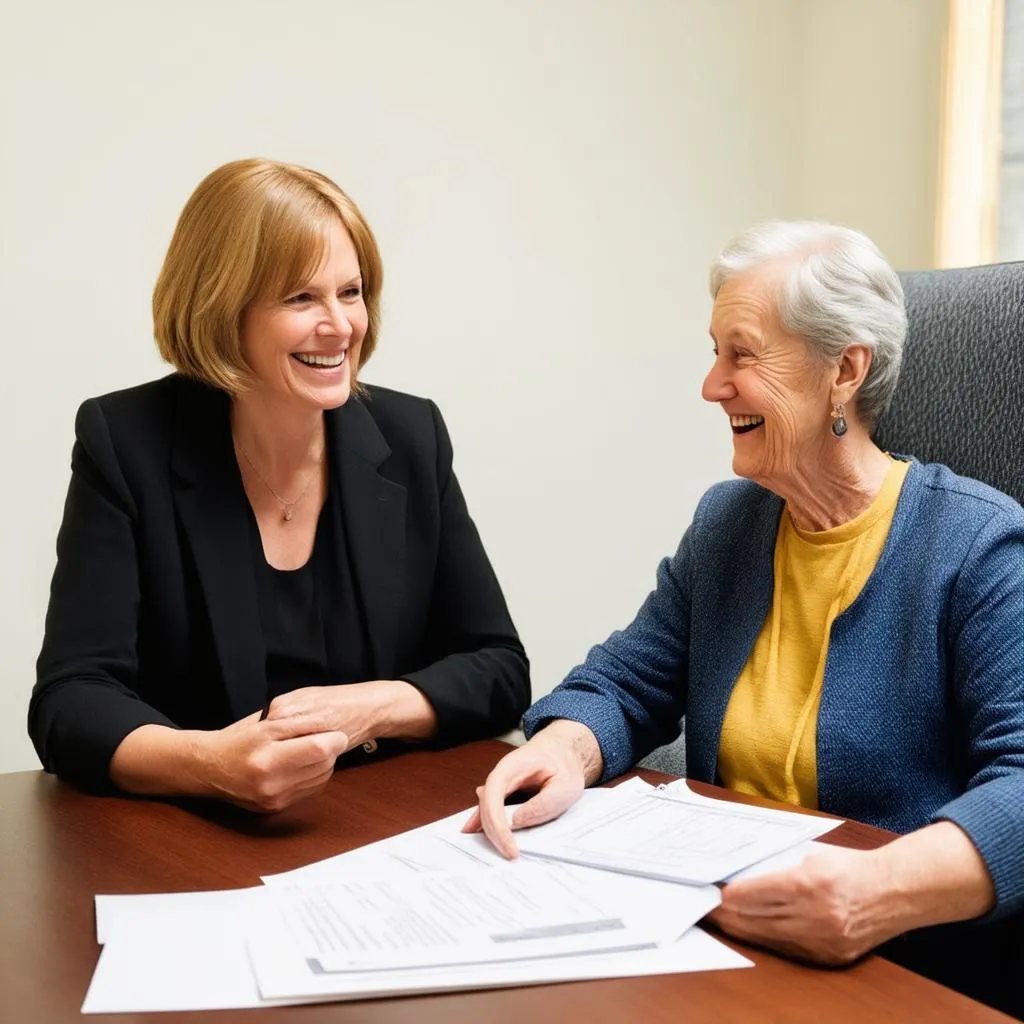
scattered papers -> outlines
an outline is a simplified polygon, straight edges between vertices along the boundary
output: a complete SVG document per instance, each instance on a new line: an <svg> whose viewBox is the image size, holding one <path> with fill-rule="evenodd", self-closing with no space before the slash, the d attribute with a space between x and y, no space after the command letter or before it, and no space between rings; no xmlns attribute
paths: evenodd
<svg viewBox="0 0 1024 1024"><path fill-rule="evenodd" d="M95 900L96 930L97 943L104 945L120 931L137 936L147 931L180 930L190 931L195 920L203 920L203 932L219 935L244 932L254 915L258 914L261 900L267 891L262 887L231 890L131 895L96 895Z"/></svg>
<svg viewBox="0 0 1024 1024"><path fill-rule="evenodd" d="M749 806L701 797L681 781L644 792L630 791L588 808L584 812L518 834L519 848L528 855L684 884L708 884L718 882L758 862L825 834L843 822L838 820Z"/></svg>
<svg viewBox="0 0 1024 1024"><path fill-rule="evenodd" d="M421 970L420 986L433 981L447 983L456 971L467 988L509 977L528 983L545 964L560 963L559 975L600 955L607 966L610 955L654 952L671 945L721 901L716 887L666 887L658 883L567 866L518 862L468 875L439 875L387 882L373 881L275 888L279 917L248 946L261 994L269 998L335 993L342 996L369 984L378 991L394 983L394 971ZM388 928L374 927L374 919L388 919Z"/></svg>
<svg viewBox="0 0 1024 1024"><path fill-rule="evenodd" d="M754 966L751 961L698 928L691 928L676 944L634 954L597 954L583 958L543 961L529 967L511 964L457 970L443 969L388 973L385 979L378 973L348 976L344 993L330 988L326 994L275 1000L261 997L243 940L234 944L202 936L203 922L197 921L196 935L186 941L137 942L125 936L105 945L82 1010L83 1014L240 1009L478 989L744 968Z"/></svg>
<svg viewBox="0 0 1024 1024"><path fill-rule="evenodd" d="M294 870L261 876L262 883L269 886L347 878L354 874L392 877L434 871L458 871L493 866L506 861L482 836L467 836L480 842L453 845L452 841L461 835L460 828L471 812L467 810L418 828Z"/></svg>
<svg viewBox="0 0 1024 1024"><path fill-rule="evenodd" d="M725 881L730 882L764 876L788 870L802 864L808 857L827 849L828 845L814 841L810 841L791 848L758 862L729 876Z"/></svg>
<svg viewBox="0 0 1024 1024"><path fill-rule="evenodd" d="M521 848L531 856L509 864L481 836L460 834L470 809L415 830L288 872L263 877L263 887L215 892L96 897L97 939L104 946L81 1012L92 1013L235 1009L754 966L750 961L693 925L721 901L718 888L703 884L678 884L680 875L733 879L787 869L815 851L813 839L840 824L832 820L753 808L700 797L681 782L656 790L637 778L614 789L590 791L558 821L516 833ZM631 871L599 869L541 857L537 845L597 847L603 857L629 854ZM677 834L681 818L687 822L684 835Z"/></svg>
<svg viewBox="0 0 1024 1024"><path fill-rule="evenodd" d="M261 876L262 881L269 885L349 876L354 871L375 875L382 874L388 876L432 870L457 871L471 867L492 866L505 863L505 858L495 850L482 834L463 834L460 829L473 811L469 808L420 827L290 871ZM653 787L639 778L633 778L612 789L593 789L585 791L580 800L563 815L561 820L566 821L622 793L650 791ZM516 805L507 805L506 812L510 820L516 809Z"/></svg>
<svg viewBox="0 0 1024 1024"><path fill-rule="evenodd" d="M600 879L547 865L509 864L492 870L463 873L434 872L412 879L353 879L322 884L280 886L271 892L276 906L265 922L260 942L284 956L293 955L319 974L445 966L649 948L664 940L665 922L639 915L620 901L606 898ZM687 921L667 936L674 940L693 922ZM720 902L716 889L707 910Z"/></svg>

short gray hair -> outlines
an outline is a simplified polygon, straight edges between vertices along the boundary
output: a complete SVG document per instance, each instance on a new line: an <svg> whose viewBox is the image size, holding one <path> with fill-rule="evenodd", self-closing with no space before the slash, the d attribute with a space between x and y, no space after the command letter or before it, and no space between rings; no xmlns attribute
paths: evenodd
<svg viewBox="0 0 1024 1024"><path fill-rule="evenodd" d="M873 351L870 369L857 397L857 411L862 421L873 430L889 405L897 383L907 326L901 281L872 241L859 231L822 222L806 221L770 221L753 227L731 240L711 265L710 282L712 297L733 277L777 261L789 262L776 303L783 328L800 336L823 360L837 361L848 346L860 343Z"/></svg>

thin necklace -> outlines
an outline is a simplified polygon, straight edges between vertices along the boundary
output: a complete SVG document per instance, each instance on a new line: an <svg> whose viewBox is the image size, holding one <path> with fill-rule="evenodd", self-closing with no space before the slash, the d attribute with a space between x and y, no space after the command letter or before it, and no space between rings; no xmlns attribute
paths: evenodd
<svg viewBox="0 0 1024 1024"><path fill-rule="evenodd" d="M300 494L292 501L287 501L276 492L262 475L240 440L236 437L235 442L246 461L261 482L280 505L283 511L283 521L288 523L292 520L295 508L301 501L309 489L313 479L320 469L324 448L322 442L317 457L317 465L310 473Z"/></svg>

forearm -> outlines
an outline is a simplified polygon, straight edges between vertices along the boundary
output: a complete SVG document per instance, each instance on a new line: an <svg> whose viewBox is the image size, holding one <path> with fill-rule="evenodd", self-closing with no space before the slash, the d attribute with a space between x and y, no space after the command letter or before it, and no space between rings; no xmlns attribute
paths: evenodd
<svg viewBox="0 0 1024 1024"><path fill-rule="evenodd" d="M507 646L503 643L450 654L418 670L403 674L402 678L424 694L434 709L437 718L435 736L446 745L497 735L517 727L530 701L528 662L521 648L510 641Z"/></svg>
<svg viewBox="0 0 1024 1024"><path fill-rule="evenodd" d="M374 706L374 712L371 716L366 737L351 737L352 742L373 738L410 739L428 739L435 735L437 728L437 716L431 703L418 688L403 680L380 680L369 683L355 685L369 687L368 695Z"/></svg>
<svg viewBox="0 0 1024 1024"><path fill-rule="evenodd" d="M206 747L209 734L194 730L179 730L160 725L146 724L129 733L116 749L109 766L109 776L114 785L124 792L141 795L192 796L218 796L210 782L206 764Z"/></svg>
<svg viewBox="0 0 1024 1024"><path fill-rule="evenodd" d="M586 786L591 786L601 779L604 768L603 755L595 734L586 726L570 720L558 719L548 724L531 739L530 743L554 743L567 749L579 763L583 772Z"/></svg>
<svg viewBox="0 0 1024 1024"><path fill-rule="evenodd" d="M966 833L951 821L936 823L902 837L872 853L880 884L873 911L877 925L883 937L880 941L912 929L978 917L990 911L995 903L995 887L984 862Z"/></svg>

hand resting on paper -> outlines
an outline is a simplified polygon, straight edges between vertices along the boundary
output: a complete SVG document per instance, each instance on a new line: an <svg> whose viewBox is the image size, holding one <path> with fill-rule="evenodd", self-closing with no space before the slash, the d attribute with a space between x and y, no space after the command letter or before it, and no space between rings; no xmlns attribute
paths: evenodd
<svg viewBox="0 0 1024 1024"><path fill-rule="evenodd" d="M876 904L883 886L870 853L836 847L807 858L803 863L791 869L727 884L722 891L722 904L707 918L723 931L740 940L768 947L796 958L828 965L848 964L890 936L879 930Z"/></svg>
<svg viewBox="0 0 1024 1024"><path fill-rule="evenodd" d="M952 822L938 822L871 852L832 847L810 857L793 869L725 884L721 904L707 919L732 937L810 962L833 966L849 964L884 942L914 928L977 917L989 910L994 902L994 888L979 854L964 832Z"/></svg>
<svg viewBox="0 0 1024 1024"><path fill-rule="evenodd" d="M511 859L519 855L512 833L513 829L535 826L558 817L577 801L586 787L599 779L602 773L603 761L597 740L587 727L571 721L557 720L537 733L530 741L502 758L488 776L483 787L477 787L478 806L461 830L466 833L482 831L501 854ZM509 825L504 809L506 797L520 789L540 789L515 811Z"/></svg>

